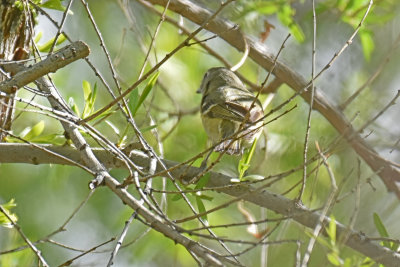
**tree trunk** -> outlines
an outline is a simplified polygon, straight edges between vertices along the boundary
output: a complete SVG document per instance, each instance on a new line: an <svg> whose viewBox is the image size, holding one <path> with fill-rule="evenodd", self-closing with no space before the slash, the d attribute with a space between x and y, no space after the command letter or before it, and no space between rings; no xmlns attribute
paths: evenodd
<svg viewBox="0 0 400 267"><path fill-rule="evenodd" d="M29 57L29 45L33 31L34 20L28 5L23 1L21 1L20 7L17 7L12 0L1 0L0 9L0 60L5 62L10 61L18 61L26 59ZM13 118L14 102L14 97L18 88L15 88L15 91L11 94L7 96L0 96L0 129L10 130ZM12 76L13 73L6 74L2 69L0 72L0 82L6 80L8 75ZM6 136L4 132L0 130L0 142L3 142Z"/></svg>

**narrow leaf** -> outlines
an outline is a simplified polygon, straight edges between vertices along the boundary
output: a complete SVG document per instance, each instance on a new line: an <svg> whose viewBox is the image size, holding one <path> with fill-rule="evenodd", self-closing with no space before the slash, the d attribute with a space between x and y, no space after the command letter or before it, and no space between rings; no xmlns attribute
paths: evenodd
<svg viewBox="0 0 400 267"><path fill-rule="evenodd" d="M389 235L385 227L378 214L376 213L374 213L373 216L374 224L378 231L382 238L383 237L388 238L389 236ZM385 247L389 248L391 247L389 242L388 241L384 241L383 243Z"/></svg>
<svg viewBox="0 0 400 267"><path fill-rule="evenodd" d="M239 178L241 181L243 177L246 170L250 167L250 163L255 151L256 146L257 142L257 138L255 138L250 149L244 153L240 161L239 160L238 168L239 174Z"/></svg>
<svg viewBox="0 0 400 267"><path fill-rule="evenodd" d="M92 92L91 86L89 82L85 80L83 80L82 82L82 86L84 95L85 102L86 101L89 99L90 95Z"/></svg>
<svg viewBox="0 0 400 267"><path fill-rule="evenodd" d="M28 132L23 136L20 137L23 138L26 140L30 141L34 138L38 136L43 132L44 128L44 121L40 121L31 128L29 132Z"/></svg>
<svg viewBox="0 0 400 267"><path fill-rule="evenodd" d="M54 40L55 36L48 41L41 45L38 45L38 48L40 52L49 52L54 42ZM56 45L58 45L62 43L66 40L66 36L62 34L61 33L57 40Z"/></svg>
<svg viewBox="0 0 400 267"><path fill-rule="evenodd" d="M202 200L199 196L196 196L196 201L198 209L198 212L201 213L205 213L206 211L206 209ZM201 218L207 225L208 223L208 221L207 214L205 214L201 216Z"/></svg>
<svg viewBox="0 0 400 267"><path fill-rule="evenodd" d="M335 217L333 215L329 218L332 220L330 220L328 228L326 230L331 242L332 246L335 246L336 242L336 228Z"/></svg>
<svg viewBox="0 0 400 267"><path fill-rule="evenodd" d="M135 90L134 90L130 93L128 106L132 114L135 112L133 111L138 109L137 108L139 101L139 92L137 87Z"/></svg>
<svg viewBox="0 0 400 267"><path fill-rule="evenodd" d="M80 117L80 112L78 107L75 103L73 98L71 96L68 101L68 104L69 106L75 114L79 117Z"/></svg>
<svg viewBox="0 0 400 267"><path fill-rule="evenodd" d="M156 128L158 126L156 125L152 125L150 126L141 128L140 131L141 132L143 133L151 130Z"/></svg>
<svg viewBox="0 0 400 267"><path fill-rule="evenodd" d="M156 82L159 75L159 72L158 72L154 74L154 75L150 77L149 81L143 91L138 100L136 105L135 105L132 110L131 108L132 116L136 116L135 115L141 105L147 97L150 92L154 86ZM138 90L134 90L133 92L136 91Z"/></svg>

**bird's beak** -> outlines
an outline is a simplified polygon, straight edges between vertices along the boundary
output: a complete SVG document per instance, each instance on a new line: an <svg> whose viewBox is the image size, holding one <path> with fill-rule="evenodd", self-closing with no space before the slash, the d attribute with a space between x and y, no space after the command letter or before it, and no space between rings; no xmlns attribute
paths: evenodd
<svg viewBox="0 0 400 267"><path fill-rule="evenodd" d="M196 92L196 93L201 94L201 87L197 89Z"/></svg>

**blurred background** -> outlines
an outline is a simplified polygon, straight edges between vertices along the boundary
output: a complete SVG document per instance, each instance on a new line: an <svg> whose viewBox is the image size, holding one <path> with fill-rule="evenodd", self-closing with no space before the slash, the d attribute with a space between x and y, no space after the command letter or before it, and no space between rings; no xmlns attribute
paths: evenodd
<svg viewBox="0 0 400 267"><path fill-rule="evenodd" d="M376 73L376 78L342 111L357 130L382 110L393 98L399 89L400 52L396 43L400 33L400 3L394 1L376 1L363 26L353 42L334 63L315 83L333 105L340 106ZM224 65L197 44L182 49L160 67L157 83L135 117L147 140L163 158L179 162L186 161L204 150L208 145L198 112L201 98L196 92L207 69ZM14 199L17 205L13 210L24 232L34 241L44 237L61 226L74 210L89 194L88 183L92 177L76 167L53 165L0 164L0 204ZM266 23L273 25L268 36L261 43L269 53L276 55L288 33L292 34L278 58L309 81L311 77L313 24L311 1L242 1L232 2L220 15L239 25L243 33L259 40L265 37ZM340 141L328 159L341 192L331 214L346 226L355 215L354 229L373 237L380 236L372 218L374 211L381 218L391 238L400 239L398 223L400 215L399 201L394 194L388 192L381 181L362 160L359 167L358 156L345 141ZM138 1L109 0L86 1L103 38L123 89L127 88L137 80L160 17ZM284 172L302 166L304 145L309 105L300 97L296 97L286 108L297 106L293 111L266 125L248 174L266 176ZM51 237L54 241L74 248L86 250L119 235L132 210L126 206L106 188L98 188L93 195L67 226L65 231ZM317 1L316 71L320 71L351 36L364 14L369 1ZM196 264L185 249L151 230L138 221L133 221L125 241L132 244L122 249L115 260L115 266L192 266ZM94 109L100 108L113 100L86 61L80 60L52 74L54 82L64 98L74 103L82 112L85 102L82 85L85 80L98 90ZM81 2L75 0L65 23L64 30L72 40L82 40L92 49L89 58L97 69L113 88L112 74L96 33ZM383 157L393 162L399 162L400 107L395 103L360 134ZM257 247L239 257L246 266L261 266L262 250L267 251L267 266L294 266L297 246L291 242L263 247ZM18 103L16 114L22 113L13 124L13 133L19 135L27 128L44 121L44 129L40 136L57 135L51 142L63 145L63 129L57 121L33 112L24 111L25 105ZM186 38L174 25L163 22L149 56L146 72ZM311 209L320 208L325 202L331 189L327 170L322 168L308 178L303 203ZM309 156L316 154L315 142L325 149L339 134L323 116L313 110L309 146ZM125 139L121 142L126 126L125 118L116 112L95 127L110 139L122 146L137 141L133 131L128 127ZM283 221L267 240L297 239L303 241L305 247L309 238L303 226L291 221ZM51 266L58 265L80 253L48 242L38 245ZM299 186L288 192L302 177L302 168L272 185L268 190L294 199L298 194ZM37 260L29 248L9 254L0 254L0 266L33 266ZM205 43L232 65L236 64L243 55L218 37ZM235 204L207 216L211 225L245 221ZM113 247L111 243L74 262L73 266L94 266L105 265ZM260 86L268 73L248 58L238 72L252 82ZM39 13L35 30L39 45L53 38L57 30L47 18ZM24 245L18 234L10 229L0 226L0 253ZM173 220L191 214L184 202L168 195L167 215ZM224 155L214 170L237 178L238 157ZM332 264L325 255L331 250L317 241L309 266ZM281 85L276 91L265 113L288 99L295 92L286 85ZM215 230L217 234L241 240L257 240L242 227ZM341 266L356 266L366 258L345 246L340 246L340 257L351 264ZM280 215L245 202L246 207L256 219L273 218ZM213 201L203 201L207 210L229 200L228 196L212 192L206 192ZM165 15L177 21L182 20L183 26L193 32L198 26L168 10ZM192 1L211 10L217 10L221 1ZM43 9L56 21L61 21L64 12L52 9ZM128 174L126 170L114 169L111 174L122 181ZM197 37L202 40L214 35L204 30ZM33 95L20 89L19 96L28 99ZM243 245L232 244L231 249L238 252L244 249ZM36 102L48 106L46 98L35 98ZM187 222L184 227L197 227L197 222ZM360 198L356 193L358 178L361 191ZM155 187L161 186L161 178L155 178ZM146 82L139 85L139 93L143 92ZM265 101L270 95L261 95L260 100ZM312 170L318 163L314 162L307 170ZM156 125L154 131L147 128L152 125ZM274 113L267 121L281 113ZM128 190L136 195L134 187ZM155 6L162 13L163 7ZM167 183L167 189L174 189Z"/></svg>

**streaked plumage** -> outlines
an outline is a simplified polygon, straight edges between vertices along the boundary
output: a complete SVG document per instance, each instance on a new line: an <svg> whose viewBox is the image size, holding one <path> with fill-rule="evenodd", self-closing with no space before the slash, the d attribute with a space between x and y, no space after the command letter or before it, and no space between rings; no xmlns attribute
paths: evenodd
<svg viewBox="0 0 400 267"><path fill-rule="evenodd" d="M221 68L212 68L208 70L197 93L202 93L201 110L201 115L204 128L213 144L218 144L222 140L231 136L237 132L240 126L247 117L247 121L244 125L245 130L236 136L244 136L239 140L235 140L229 148L226 147L231 143L231 138L216 146L215 151L221 152L226 149L226 153L231 154L240 154L244 147L251 145L256 137L260 135L261 131L263 111L260 101L247 89L239 78L233 72L228 69L220 67ZM253 108L248 112L254 100L255 100Z"/></svg>

